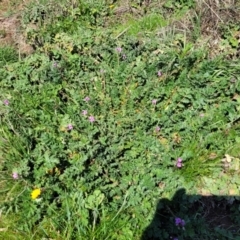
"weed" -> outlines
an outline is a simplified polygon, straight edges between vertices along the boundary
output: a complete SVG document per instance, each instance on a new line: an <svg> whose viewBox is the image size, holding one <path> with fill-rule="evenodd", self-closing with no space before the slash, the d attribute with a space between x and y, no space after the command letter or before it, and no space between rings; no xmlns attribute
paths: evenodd
<svg viewBox="0 0 240 240"><path fill-rule="evenodd" d="M1 47L0 48L0 67L2 67L7 64L9 63L16 62L18 59L18 54L14 48L9 46L3 46Z"/></svg>

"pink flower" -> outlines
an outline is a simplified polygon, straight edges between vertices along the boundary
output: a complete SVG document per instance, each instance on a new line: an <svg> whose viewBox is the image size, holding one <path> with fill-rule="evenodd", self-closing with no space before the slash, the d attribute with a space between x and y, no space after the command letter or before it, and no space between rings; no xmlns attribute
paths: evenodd
<svg viewBox="0 0 240 240"><path fill-rule="evenodd" d="M122 52L122 48L121 47L117 47L116 50L119 54L120 53Z"/></svg>
<svg viewBox="0 0 240 240"><path fill-rule="evenodd" d="M14 180L15 179L18 179L19 177L17 172L13 172L12 176Z"/></svg>
<svg viewBox="0 0 240 240"><path fill-rule="evenodd" d="M89 119L90 122L94 122L95 120L96 119L92 116L90 116Z"/></svg>
<svg viewBox="0 0 240 240"><path fill-rule="evenodd" d="M10 100L6 99L3 101L4 105L8 106L9 105L9 101Z"/></svg>
<svg viewBox="0 0 240 240"><path fill-rule="evenodd" d="M86 96L84 99L84 101L88 102L90 99L90 97Z"/></svg>
<svg viewBox="0 0 240 240"><path fill-rule="evenodd" d="M82 113L85 117L86 116L88 112L86 111L88 110L83 110Z"/></svg>
<svg viewBox="0 0 240 240"><path fill-rule="evenodd" d="M178 158L177 161L176 165L179 169L180 168L183 166L182 162L182 158Z"/></svg>
<svg viewBox="0 0 240 240"><path fill-rule="evenodd" d="M73 129L73 125L72 124L68 124L67 128L68 130L72 130Z"/></svg>
<svg viewBox="0 0 240 240"><path fill-rule="evenodd" d="M159 132L160 131L160 127L158 125L155 129L156 132Z"/></svg>
<svg viewBox="0 0 240 240"><path fill-rule="evenodd" d="M156 105L157 101L157 99L153 99L152 102L153 105Z"/></svg>
<svg viewBox="0 0 240 240"><path fill-rule="evenodd" d="M162 72L159 70L157 74L159 78L160 77L162 76Z"/></svg>
<svg viewBox="0 0 240 240"><path fill-rule="evenodd" d="M183 167L182 166L182 163L181 162L177 162L176 166L179 168Z"/></svg>
<svg viewBox="0 0 240 240"><path fill-rule="evenodd" d="M58 65L56 61L54 61L52 65L54 68L58 67Z"/></svg>
<svg viewBox="0 0 240 240"><path fill-rule="evenodd" d="M182 162L182 158L178 158L177 161L178 162Z"/></svg>

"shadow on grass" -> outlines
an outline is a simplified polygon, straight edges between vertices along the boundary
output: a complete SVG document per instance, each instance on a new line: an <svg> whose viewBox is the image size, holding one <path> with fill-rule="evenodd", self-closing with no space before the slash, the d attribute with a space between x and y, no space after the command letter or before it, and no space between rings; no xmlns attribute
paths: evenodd
<svg viewBox="0 0 240 240"><path fill-rule="evenodd" d="M187 195L185 189L180 189L175 194L172 200L162 199L158 202L153 220L143 233L141 240L162 240L166 239L175 240L205 240L209 239L213 240L229 239L240 240L240 196L211 196L191 195Z"/></svg>

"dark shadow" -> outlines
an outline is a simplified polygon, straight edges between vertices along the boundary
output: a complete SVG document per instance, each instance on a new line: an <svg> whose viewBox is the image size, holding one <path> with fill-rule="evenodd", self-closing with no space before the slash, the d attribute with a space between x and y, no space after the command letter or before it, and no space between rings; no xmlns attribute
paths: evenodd
<svg viewBox="0 0 240 240"><path fill-rule="evenodd" d="M240 196L211 196L191 195L187 195L185 189L179 189L171 200L166 199L162 199L158 202L153 220L143 233L141 240L163 240L167 239L174 240L220 240L229 239L240 240Z"/></svg>

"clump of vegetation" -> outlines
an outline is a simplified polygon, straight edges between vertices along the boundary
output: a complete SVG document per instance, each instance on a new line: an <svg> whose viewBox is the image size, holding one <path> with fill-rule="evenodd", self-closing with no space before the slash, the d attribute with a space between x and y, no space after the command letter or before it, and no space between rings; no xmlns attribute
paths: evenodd
<svg viewBox="0 0 240 240"><path fill-rule="evenodd" d="M0 48L0 67L2 67L8 63L10 63L17 62L18 58L18 54L14 48L9 46L3 46L1 47Z"/></svg>
<svg viewBox="0 0 240 240"><path fill-rule="evenodd" d="M2 65L0 72L0 85L2 90L0 110L1 114L1 134L0 149L1 155L2 189L7 195L0 199L3 214L13 219L8 231L0 232L6 238L13 239L14 233L18 232L19 239L35 238L66 239L148 239L205 239L210 234L212 238L235 237L239 234L238 208L233 205L238 202L239 168L239 94L240 90L238 59L226 60L224 51L217 57L209 57L209 49L194 38L173 29L175 18L196 8L195 1L164 1L162 15L171 12L171 18L169 22L157 17L157 7L160 1L152 1L153 9L139 0L128 6L124 14L133 16L124 29L112 20L119 12L120 2L108 4L103 0L95 4L89 1L61 1L53 8L53 0L47 4L43 1L37 5L33 3L27 8L23 19L29 41L35 48L35 52L21 60ZM230 208L232 228L208 223L208 216L203 214L206 208L200 195L224 195L233 195ZM143 233L152 220L157 202L156 216L153 221L160 223L150 225L151 233ZM169 25L171 30L163 40L161 30ZM185 188L189 196L175 194L179 188ZM30 24L37 25L30 30ZM165 202L164 198L173 200Z"/></svg>

